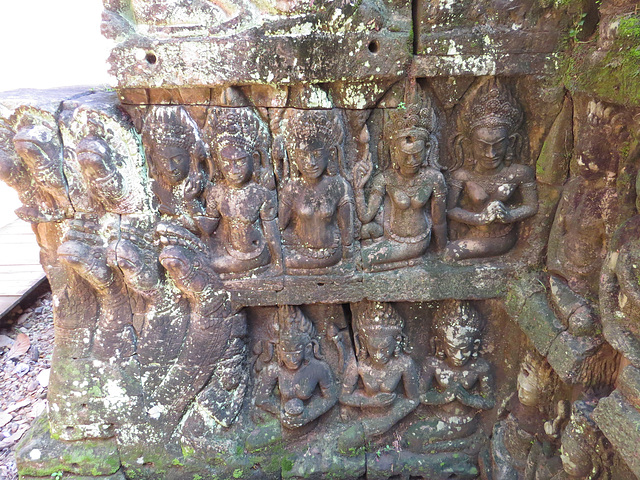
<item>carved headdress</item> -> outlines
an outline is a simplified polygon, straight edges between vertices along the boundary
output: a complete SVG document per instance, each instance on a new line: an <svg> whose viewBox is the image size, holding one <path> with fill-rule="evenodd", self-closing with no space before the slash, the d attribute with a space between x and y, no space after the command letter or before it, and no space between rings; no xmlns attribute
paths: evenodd
<svg viewBox="0 0 640 480"><path fill-rule="evenodd" d="M346 177L343 148L344 132L343 120L339 111L335 110L306 110L290 108L286 110L283 116L284 123L283 134L290 157L294 164L296 159L293 155L294 148L303 150L322 147L335 152L330 158L326 173L333 174L340 173Z"/></svg>
<svg viewBox="0 0 640 480"><path fill-rule="evenodd" d="M260 117L254 107L213 107L209 113L205 130L205 137L211 149L212 157L217 158L224 149L234 148L242 151L252 158L254 179L271 189L274 185L273 176L270 172L270 150L271 136L266 124ZM210 164L211 177L221 174L215 164Z"/></svg>
<svg viewBox="0 0 640 480"><path fill-rule="evenodd" d="M512 139L504 160L509 164L522 153L522 139L519 131L524 119L522 109L508 87L495 77L491 77L474 92L470 103L460 111L458 122L459 133L455 138L453 144L453 150L455 162L449 169L454 170L465 164L467 160L472 160L470 141L474 130L483 127L492 128L505 127L508 135Z"/></svg>
<svg viewBox="0 0 640 480"><path fill-rule="evenodd" d="M438 120L433 101L417 84L415 78L411 77L405 83L404 101L396 108L387 112L388 118L385 124L385 135L391 148L396 148L397 140L407 137L423 141L427 150L424 164L439 169L443 167L438 163L439 147L437 138Z"/></svg>
<svg viewBox="0 0 640 480"><path fill-rule="evenodd" d="M520 127L523 120L523 112L519 105L508 88L499 81L496 77L493 77L478 89L472 102L469 113L468 130L470 132L479 127L497 127L502 126L507 127L510 134L515 133Z"/></svg>
<svg viewBox="0 0 640 480"><path fill-rule="evenodd" d="M197 126L195 122L184 108L180 106L157 106L152 108L146 118L142 132L145 145L177 146L191 152L196 148L204 146Z"/></svg>
<svg viewBox="0 0 640 480"><path fill-rule="evenodd" d="M278 307L275 329L278 332L279 342L285 342L291 344L313 345L315 357L321 359L315 328L310 319L304 315L300 308L296 306L283 305Z"/></svg>
<svg viewBox="0 0 640 480"><path fill-rule="evenodd" d="M441 304L433 324L434 337L437 342L442 342L447 338L459 338L462 336L479 342L486 323L483 318L470 302L466 301L452 300L447 300ZM438 348L436 354L441 354Z"/></svg>
<svg viewBox="0 0 640 480"><path fill-rule="evenodd" d="M406 338L403 332L404 326L404 320L390 303L382 302L366 302L360 305L355 316L355 340L356 356L366 355L360 338L372 335L388 335L396 338L398 346L396 352L403 352L406 347Z"/></svg>

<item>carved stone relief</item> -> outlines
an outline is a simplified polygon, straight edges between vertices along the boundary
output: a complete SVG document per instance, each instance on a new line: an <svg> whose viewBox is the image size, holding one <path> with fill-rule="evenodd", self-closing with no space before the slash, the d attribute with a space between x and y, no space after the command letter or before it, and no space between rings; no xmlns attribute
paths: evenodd
<svg viewBox="0 0 640 480"><path fill-rule="evenodd" d="M0 123L0 177L21 193L20 217L33 223L55 299L56 342L49 399L48 430L35 432L20 448L21 465L30 467L29 453L42 441L75 449L97 440L113 446L114 478L253 478L490 479L633 478L624 463L632 457L601 419L637 413L640 369L638 263L638 195L638 138L632 110L550 85L532 69L508 76L500 65L462 77L469 67L449 64L457 47L478 56L488 48L473 41L483 31L507 52L532 58L555 43L544 27L564 24L566 11L547 2L516 2L507 9L481 2L414 2L415 56L406 52L412 8L407 2L169 2L106 1L105 29L123 41L114 52L115 74L128 80L115 92L88 92L59 99L55 108L26 105L13 107ZM248 47L257 37L276 47L277 65L250 64L257 54ZM188 78L165 62L175 48L186 65L212 64ZM466 18L455 32L442 27L460 13L492 17L476 31ZM507 42L514 37L527 40L519 54ZM222 47L239 44L248 57L236 64L238 52ZM336 45L335 58L321 54L327 41Z"/></svg>

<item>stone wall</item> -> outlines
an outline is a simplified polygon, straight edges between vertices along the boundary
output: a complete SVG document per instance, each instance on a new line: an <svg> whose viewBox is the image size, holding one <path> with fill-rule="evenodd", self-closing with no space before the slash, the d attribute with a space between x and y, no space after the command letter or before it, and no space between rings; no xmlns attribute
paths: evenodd
<svg viewBox="0 0 640 480"><path fill-rule="evenodd" d="M0 174L20 194L23 205L16 213L33 225L54 296L56 336L47 416L39 419L19 447L19 467L23 478L337 478L630 479L640 474L636 445L640 437L639 226L638 71L640 20L632 1L304 1L105 0L103 32L118 42L109 61L119 83L116 90L13 91L0 97Z"/></svg>

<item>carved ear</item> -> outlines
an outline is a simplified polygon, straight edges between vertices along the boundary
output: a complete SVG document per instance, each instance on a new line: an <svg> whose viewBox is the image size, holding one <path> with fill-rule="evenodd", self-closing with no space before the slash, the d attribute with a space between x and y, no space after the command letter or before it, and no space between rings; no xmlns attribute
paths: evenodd
<svg viewBox="0 0 640 480"><path fill-rule="evenodd" d="M480 353L479 352L481 344L481 339L475 339L474 342L474 347L473 351L475 357L476 356Z"/></svg>
<svg viewBox="0 0 640 480"><path fill-rule="evenodd" d="M443 170L444 169L439 161L439 144L437 138L434 134L431 134L427 143L424 144L427 149L425 157L428 165L439 170Z"/></svg>
<svg viewBox="0 0 640 480"><path fill-rule="evenodd" d="M359 335L358 333L354 333L354 338L353 336L354 342L354 347L356 358L360 358L360 353L362 349L360 340Z"/></svg>
<svg viewBox="0 0 640 480"><path fill-rule="evenodd" d="M459 168L463 166L465 162L465 153L464 155L466 137L462 134L458 134L454 139L453 144L453 150L454 164L448 170L454 170Z"/></svg>
<svg viewBox="0 0 640 480"><path fill-rule="evenodd" d="M522 140L523 142L522 136L518 133L513 133L509 138L509 151L507 157L511 160L519 156L522 148Z"/></svg>

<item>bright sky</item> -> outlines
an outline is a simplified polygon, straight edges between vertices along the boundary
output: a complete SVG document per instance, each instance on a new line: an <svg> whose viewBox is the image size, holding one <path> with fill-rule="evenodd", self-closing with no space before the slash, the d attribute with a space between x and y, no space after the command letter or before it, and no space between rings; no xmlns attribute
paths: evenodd
<svg viewBox="0 0 640 480"><path fill-rule="evenodd" d="M0 91L27 87L36 88L45 88L69 85L81 85L110 83L106 62L111 42L100 35L100 18L103 7L101 0L0 0Z"/></svg>
<svg viewBox="0 0 640 480"><path fill-rule="evenodd" d="M0 92L22 88L50 88L60 86L85 85L99 85L113 82L107 73L106 61L112 43L100 35L100 19L103 6L101 0L0 0ZM12 211L21 205L15 192L0 181L0 226L16 219Z"/></svg>

